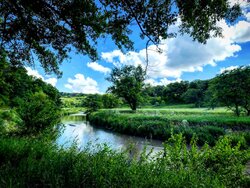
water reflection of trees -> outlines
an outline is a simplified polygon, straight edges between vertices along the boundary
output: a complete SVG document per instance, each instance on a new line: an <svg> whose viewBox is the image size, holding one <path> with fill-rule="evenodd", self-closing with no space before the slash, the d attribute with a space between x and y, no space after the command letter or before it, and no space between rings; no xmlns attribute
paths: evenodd
<svg viewBox="0 0 250 188"><path fill-rule="evenodd" d="M146 153L150 152L151 149L154 148L154 154L162 149L161 142L153 140L147 140L144 138L125 135L97 128L96 128L91 125L86 121L85 117L77 116L67 116L62 119L62 123L65 124L65 128L63 132L58 141L59 145L66 143L66 147L71 145L73 142L76 143L79 149L83 149L91 145L95 148L95 145L104 145L105 143L112 149L119 150L123 151L126 150L133 156L138 156L144 149L146 144Z"/></svg>

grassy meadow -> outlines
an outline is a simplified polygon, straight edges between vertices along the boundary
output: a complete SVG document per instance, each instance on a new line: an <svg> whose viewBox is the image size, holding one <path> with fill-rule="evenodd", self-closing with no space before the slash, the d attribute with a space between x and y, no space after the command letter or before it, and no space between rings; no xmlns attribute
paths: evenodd
<svg viewBox="0 0 250 188"><path fill-rule="evenodd" d="M207 142L210 145L214 145L218 138L227 134L234 135L235 139L238 135L243 135L245 140L244 142L245 147L248 147L250 143L250 117L244 116L238 117L236 116L225 108L216 108L214 111L206 108L190 108L181 106L179 109L177 105L175 106L167 106L158 108L141 108L135 113L126 108L119 108L110 110L106 109L90 114L89 120L93 125L113 130L122 133L135 135L150 138L162 140L166 140L171 137L171 133L182 133L186 138L189 144L194 134L198 137L198 143L202 145Z"/></svg>

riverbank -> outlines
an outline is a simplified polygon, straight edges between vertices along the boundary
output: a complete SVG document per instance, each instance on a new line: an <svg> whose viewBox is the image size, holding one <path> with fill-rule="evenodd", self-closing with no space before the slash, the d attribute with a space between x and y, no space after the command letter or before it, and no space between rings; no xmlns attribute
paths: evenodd
<svg viewBox="0 0 250 188"><path fill-rule="evenodd" d="M172 113L167 110L140 110L136 113L131 113L131 111L125 110L101 110L90 115L89 120L93 125L105 128L114 131L126 134L139 136L162 140L166 140L171 137L171 133L182 133L186 138L189 144L194 133L198 139L198 144L202 145L206 143L213 146L220 136L231 133L233 130L237 130L237 134L233 134L234 140L243 140L239 137L244 136L243 146L247 148L250 144L250 134L249 130L250 124L250 117L235 117L229 114L218 114L199 111L195 111L194 113L173 111Z"/></svg>
<svg viewBox="0 0 250 188"><path fill-rule="evenodd" d="M75 114L83 112L87 111L86 110L86 108L82 107L72 107L70 108L62 108L62 116L67 116L68 115Z"/></svg>
<svg viewBox="0 0 250 188"><path fill-rule="evenodd" d="M132 156L130 148L123 152L114 151L106 145L93 144L80 151L76 144L66 148L58 146L55 140L51 140L46 135L37 137L23 137L10 135L0 134L0 187L44 187L48 186L53 187L144 187L247 187L250 182L249 176L245 175L245 167L250 158L249 150L243 150L239 145L235 145L235 141L229 136L222 138L212 147L204 146L198 148L194 139L189 148L187 148L185 140L182 135L173 135L164 146L164 150L157 155L153 156L145 152Z"/></svg>
<svg viewBox="0 0 250 188"><path fill-rule="evenodd" d="M119 153L112 150L106 146L92 146L91 144L91 150L95 147L99 150L94 153L87 149L80 152L77 148L73 146L65 150L58 147L47 140L33 138L13 138L1 137L0 142L0 187L44 187L48 186L53 187L148 187L247 187L250 182L249 177L244 174L244 168L247 160L249 160L249 152L240 150L237 146L232 147L230 138L221 139L215 146L211 148L206 146L200 149L193 142L191 149L187 149L185 141L181 135L175 135L169 140L169 144L165 144L165 152L158 155L148 160L150 156L142 153L140 157L131 158L128 152Z"/></svg>

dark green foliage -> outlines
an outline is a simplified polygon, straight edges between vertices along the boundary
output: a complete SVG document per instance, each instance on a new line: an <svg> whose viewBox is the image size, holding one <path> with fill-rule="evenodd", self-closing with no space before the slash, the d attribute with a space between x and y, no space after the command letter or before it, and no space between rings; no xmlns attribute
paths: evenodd
<svg viewBox="0 0 250 188"><path fill-rule="evenodd" d="M6 80L6 74L8 74L8 65L5 58L6 58L1 52L0 50L0 107L3 106L4 106L8 105L9 101L9 97L8 95L10 91L10 83L7 83Z"/></svg>
<svg viewBox="0 0 250 188"><path fill-rule="evenodd" d="M188 85L189 83L186 81L180 81L182 82L178 82L172 83L168 85L167 86L163 92L163 97L166 103L169 104L175 104L182 103L185 101L182 99L182 95L187 91Z"/></svg>
<svg viewBox="0 0 250 188"><path fill-rule="evenodd" d="M89 94L79 93L74 93L60 92L60 96L63 97L67 98L68 96L68 98L73 97L84 97Z"/></svg>
<svg viewBox="0 0 250 188"><path fill-rule="evenodd" d="M241 144L240 148L243 149L249 149L250 143L250 131L247 131L243 132L238 132L229 134L230 138L232 141L232 145L235 146L239 143Z"/></svg>
<svg viewBox="0 0 250 188"><path fill-rule="evenodd" d="M196 108L197 107L201 107L201 93L199 89L190 88L184 93L183 93L182 97L186 103L195 103Z"/></svg>
<svg viewBox="0 0 250 188"><path fill-rule="evenodd" d="M155 44L159 44L160 40L175 36L177 34L168 30L170 26L177 22L177 18L181 19L181 23L180 28L183 33L189 33L194 39L204 43L209 37L221 35L221 28L217 26L217 21L224 19L233 22L240 14L240 9L238 4L230 8L228 0L214 1L194 1L190 0L186 1L177 0L173 1L139 1L135 0L129 1L119 1L115 0L105 1L101 0L97 1L81 1L71 0L67 1L55 0L15 0L2 0L0 3L0 36L1 50L6 52L11 63L17 65L22 65L26 62L33 63L32 55L35 54L44 68L46 72L54 72L60 76L59 65L65 58L67 58L72 46L80 53L89 55L94 61L97 57L97 53L96 48L97 42L101 37L110 36L117 46L121 49L133 49L133 43L128 37L132 32L131 25L136 24L141 31L140 36L142 39L146 37L151 42Z"/></svg>
<svg viewBox="0 0 250 188"><path fill-rule="evenodd" d="M110 75L110 76L106 79L112 83L112 86L108 88L108 91L119 97L122 97L129 105L132 110L135 111L139 105L141 98L141 94L144 83L145 76L145 72L143 70L141 66L136 67L127 65L121 68L117 68L117 67L113 69Z"/></svg>
<svg viewBox="0 0 250 188"><path fill-rule="evenodd" d="M218 76L212 80L210 87L218 101L229 108L232 109L237 116L240 116L241 108L245 110L247 115L249 116L250 114L250 97L249 93L250 89L250 66L244 66L246 67L241 67L230 71L226 71Z"/></svg>
<svg viewBox="0 0 250 188"><path fill-rule="evenodd" d="M38 133L43 131L46 129L53 129L54 126L59 123L60 119L60 107L56 105L56 101L51 100L49 96L42 92L37 92L35 93L30 95L18 101L17 111L23 121L23 123L22 132L29 133Z"/></svg>
<svg viewBox="0 0 250 188"><path fill-rule="evenodd" d="M0 70L0 82L3 83L0 87L0 91L1 90L5 91L1 94L0 98L5 98L4 105L17 110L19 115L23 121L21 130L23 134L25 133L31 133L31 132L35 134L49 127L51 128L58 122L61 104L59 91L51 85L46 83L41 80L28 75L26 70L21 67L11 65L7 62L6 58L2 58L0 62L0 66L5 68Z"/></svg>
<svg viewBox="0 0 250 188"><path fill-rule="evenodd" d="M6 58L2 58L0 62L0 66L4 67L4 69L0 69L0 76L1 74L0 81L4 84L0 86L0 89L5 92L1 93L1 94L8 98L8 103L5 104L14 107L18 104L15 103L19 100L19 98L23 99L24 98L30 94L37 92L42 91L47 95L48 95L50 99L54 101L56 105L60 106L61 104L59 91L51 85L44 82L40 79L35 78L31 76L27 75L27 71L24 68L10 65L7 61ZM2 90L1 88L1 87L5 86L4 87Z"/></svg>
<svg viewBox="0 0 250 188"><path fill-rule="evenodd" d="M167 117L150 115L138 115L117 113L110 111L102 111L91 114L89 117L89 120L93 125L98 126L122 133L131 135L135 135L155 139L166 140L170 138L172 131L176 134L181 133L186 137L188 143L190 143L191 139L195 133L198 139L198 144L202 145L207 142L210 145L214 145L216 140L221 136L225 134L224 128L215 126L206 126L208 125L200 126L199 125L193 126L188 126L189 122L180 121L176 122L172 121Z"/></svg>
<svg viewBox="0 0 250 188"><path fill-rule="evenodd" d="M93 153L89 148L79 152L76 147L65 150L56 148L52 143L42 140L32 139L0 138L0 187L47 187L45 186L54 187L217 187L247 187L250 178L243 174L246 162L250 159L249 151L242 151L239 149L240 145L232 146L230 136L219 140L215 146L211 148L206 145L199 149L193 139L190 149L187 148L185 141L182 135L174 135L165 145L164 153L159 154L154 157L148 155L144 152L138 157L133 158L126 152L120 153L110 150L107 146L96 147L97 151Z"/></svg>
<svg viewBox="0 0 250 188"><path fill-rule="evenodd" d="M61 97L61 96L59 92L56 88L51 85L46 83L40 79L34 79L33 77L33 84L35 89L33 91L35 92L41 90L49 97L49 99L53 101L54 102L56 106L60 107L62 104L60 97Z"/></svg>
<svg viewBox="0 0 250 188"><path fill-rule="evenodd" d="M190 0L183 1L181 0L176 0L179 11L180 18L182 22L180 27L182 33L189 33L192 37L196 39L200 42L202 42L212 36L222 36L222 29L216 24L220 19L225 18L230 21L235 20L241 13L239 5L235 5L231 8L228 1L213 1L209 0L205 1L201 0L196 1ZM210 33L211 29L215 32ZM209 14L214 16L208 16ZM192 18L195 17L195 20ZM226 11L229 10L231 11Z"/></svg>
<svg viewBox="0 0 250 188"><path fill-rule="evenodd" d="M84 99L84 103L83 106L87 108L87 112L92 112L96 111L101 108L103 107L101 95L95 94L91 95L89 95Z"/></svg>
<svg viewBox="0 0 250 188"><path fill-rule="evenodd" d="M215 109L215 107L219 105L219 103L215 95L215 93L214 93L212 88L211 87L207 87L209 88L205 91L204 102L204 106L206 106L213 110ZM211 82L210 80L209 84L210 86L210 82Z"/></svg>
<svg viewBox="0 0 250 188"><path fill-rule="evenodd" d="M182 96L183 100L187 103L194 103L196 107L201 107L203 105L205 97L206 92L208 88L208 82L210 81L206 80L202 81L203 80L195 80L197 81L190 82L188 88L185 93L182 94ZM209 100L208 98L207 100Z"/></svg>
<svg viewBox="0 0 250 188"><path fill-rule="evenodd" d="M23 120L21 119L19 114L14 110L9 110L10 109L6 110L0 110L0 135L9 135L18 133L19 129L23 124Z"/></svg>
<svg viewBox="0 0 250 188"><path fill-rule="evenodd" d="M103 108L115 108L119 106L122 102L120 99L115 96L111 94L106 94L102 95L102 98Z"/></svg>
<svg viewBox="0 0 250 188"><path fill-rule="evenodd" d="M165 86L152 86L149 84L145 84L142 91L142 105L151 105L158 106L162 104L164 104L163 96L163 92L165 88Z"/></svg>
<svg viewBox="0 0 250 188"><path fill-rule="evenodd" d="M153 97L161 97L163 96L163 92L165 88L164 86L159 86L161 85L155 86L151 86L150 84L146 84L145 87L144 86L142 93L143 91L143 95Z"/></svg>

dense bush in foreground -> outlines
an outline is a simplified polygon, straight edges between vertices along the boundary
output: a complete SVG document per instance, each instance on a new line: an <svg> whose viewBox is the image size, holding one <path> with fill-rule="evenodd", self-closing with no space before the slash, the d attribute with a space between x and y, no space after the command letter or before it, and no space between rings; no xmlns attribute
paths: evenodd
<svg viewBox="0 0 250 188"><path fill-rule="evenodd" d="M212 149L206 145L199 150L194 141L188 150L182 135L176 135L171 137L168 144L165 144L165 151L153 157L143 153L138 157L132 157L126 152L120 153L110 150L107 146L99 147L99 151L93 152L92 146L80 152L74 147L67 150L57 148L49 143L39 140L11 138L0 138L0 187L246 187L250 184L249 177L244 175L244 168L246 163L250 156L248 151L243 151L239 150L240 144L232 147L229 136L219 140L217 144Z"/></svg>

